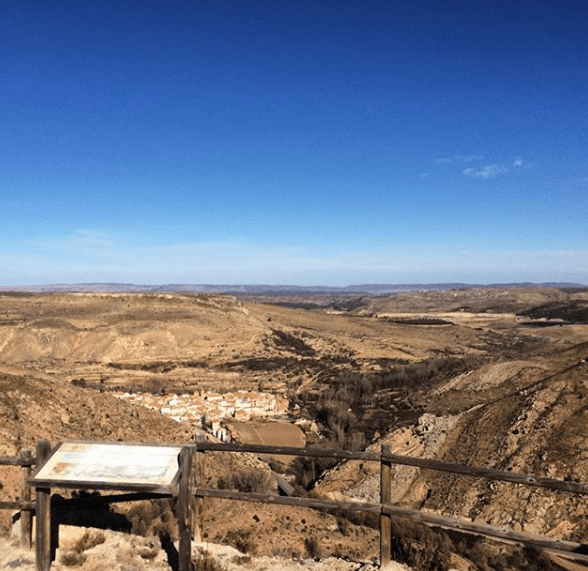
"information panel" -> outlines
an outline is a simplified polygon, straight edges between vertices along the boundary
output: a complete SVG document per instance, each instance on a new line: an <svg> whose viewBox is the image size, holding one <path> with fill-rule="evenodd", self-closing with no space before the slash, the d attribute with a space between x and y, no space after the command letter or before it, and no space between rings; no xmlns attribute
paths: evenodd
<svg viewBox="0 0 588 571"><path fill-rule="evenodd" d="M62 442L41 469L35 475L30 482L32 486L63 487L90 487L98 489L142 489L171 488L176 484L179 470L178 459L181 447L134 444L77 442Z"/></svg>

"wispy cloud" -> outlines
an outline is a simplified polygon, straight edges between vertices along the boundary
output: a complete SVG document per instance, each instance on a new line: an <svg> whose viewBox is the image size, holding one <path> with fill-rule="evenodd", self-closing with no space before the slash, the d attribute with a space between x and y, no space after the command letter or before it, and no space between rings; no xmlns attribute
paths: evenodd
<svg viewBox="0 0 588 571"><path fill-rule="evenodd" d="M588 281L587 265L588 251L584 246L551 250L501 251L464 249L434 244L407 245L373 249L326 246L314 248L259 243L238 239L214 242L194 242L151 244L134 237L111 236L106 232L87 230L60 237L24 243L18 252L0 252L0 273L4 284L107 282L161 283L277 283L344 285L355 283L389 283L457 281L484 283L515 281Z"/></svg>
<svg viewBox="0 0 588 571"><path fill-rule="evenodd" d="M477 160L481 160L485 157L481 155L456 155L458 156L446 157L438 158L434 160L434 164L438 165L449 164L459 164L471 162Z"/></svg>
<svg viewBox="0 0 588 571"><path fill-rule="evenodd" d="M62 248L66 250L90 250L113 247L115 244L115 239L105 232L89 229L76 229L70 234L66 236L54 238L47 238L37 243L40 246Z"/></svg>
<svg viewBox="0 0 588 571"><path fill-rule="evenodd" d="M496 164L492 164L478 169L476 168L468 168L461 172L466 176L476 178L480 178L484 179L493 178L499 175L507 173L510 169L504 165Z"/></svg>
<svg viewBox="0 0 588 571"><path fill-rule="evenodd" d="M470 167L463 170L462 173L464 176L472 178L489 179L515 171L530 167L531 165L527 164L522 157L516 157L510 165L500 163L496 163L480 167Z"/></svg>
<svg viewBox="0 0 588 571"><path fill-rule="evenodd" d="M518 156L510 161L498 162L484 165L474 166L476 162L480 163L485 157L484 155L475 155L458 155L438 158L433 161L436 166L450 165L459 168L459 165L473 165L461 170L462 175L470 178L491 179L508 173L512 171L527 169L534 165L525 161L523 157ZM456 174L460 172L456 170Z"/></svg>

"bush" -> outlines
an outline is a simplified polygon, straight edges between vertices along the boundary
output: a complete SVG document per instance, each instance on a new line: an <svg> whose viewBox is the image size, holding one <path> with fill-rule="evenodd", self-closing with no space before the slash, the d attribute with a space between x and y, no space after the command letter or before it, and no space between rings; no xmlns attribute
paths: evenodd
<svg viewBox="0 0 588 571"><path fill-rule="evenodd" d="M312 559L320 558L321 554L321 550L316 538L312 537L307 537L304 542L306 552L310 558L314 558Z"/></svg>
<svg viewBox="0 0 588 571"><path fill-rule="evenodd" d="M199 571L227 571L227 567L223 564L217 561L209 551L200 552L192 562L192 569Z"/></svg>
<svg viewBox="0 0 588 571"><path fill-rule="evenodd" d="M173 507L173 500L164 500L137 502L128 510L127 517L132 524L131 533L145 537L155 536L160 538L165 538L178 539L178 534L177 519Z"/></svg>
<svg viewBox="0 0 588 571"><path fill-rule="evenodd" d="M79 538L69 551L64 553L60 558L61 562L64 566L71 567L82 565L86 560L85 551L90 549L105 542L106 540L105 534L101 531L97 532L85 532L82 537Z"/></svg>
<svg viewBox="0 0 588 571"><path fill-rule="evenodd" d="M419 571L443 571L450 567L450 555L453 549L452 541L442 532L438 532L423 524L416 523L407 519L397 520L392 518L392 544L391 549L393 558Z"/></svg>
<svg viewBox="0 0 588 571"><path fill-rule="evenodd" d="M106 540L105 534L101 531L96 532L85 532L81 538L76 542L72 548L72 550L78 553L82 553L87 550L92 548L105 542Z"/></svg>
<svg viewBox="0 0 588 571"><path fill-rule="evenodd" d="M86 555L82 553L79 553L75 551L71 551L65 553L61 556L60 561L64 566L69 567L73 567L82 565L86 560Z"/></svg>
<svg viewBox="0 0 588 571"><path fill-rule="evenodd" d="M272 492L273 480L271 472L249 469L219 477L218 482L218 489L234 490L246 493L254 493L269 494Z"/></svg>
<svg viewBox="0 0 588 571"><path fill-rule="evenodd" d="M292 463L291 468L291 472L295 475L296 479L295 487L299 486L304 490L309 490L320 476L327 470L333 467L337 464L336 460L328 458L316 457L297 457Z"/></svg>
<svg viewBox="0 0 588 571"><path fill-rule="evenodd" d="M256 543L251 531L235 530L237 531L230 531L224 536L223 543L231 545L244 554L255 554L257 547Z"/></svg>

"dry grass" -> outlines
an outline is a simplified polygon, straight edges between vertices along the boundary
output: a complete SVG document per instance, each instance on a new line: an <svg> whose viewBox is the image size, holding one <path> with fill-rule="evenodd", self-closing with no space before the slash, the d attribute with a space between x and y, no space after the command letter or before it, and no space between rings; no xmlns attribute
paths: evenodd
<svg viewBox="0 0 588 571"><path fill-rule="evenodd" d="M228 567L221 563L216 560L212 554L208 551L203 551L193 559L192 564L192 569L199 571L227 571Z"/></svg>
<svg viewBox="0 0 588 571"><path fill-rule="evenodd" d="M60 560L63 565L69 567L73 567L81 565L86 562L86 556L85 552L90 549L105 542L106 538L105 534L101 531L90 531L84 533L75 543L70 549L61 556Z"/></svg>
<svg viewBox="0 0 588 571"><path fill-rule="evenodd" d="M220 477L218 480L218 487L221 489L234 490L246 493L257 493L270 494L272 491L272 486L273 482L271 474L269 471L262 472L258 470L246 469L235 473L231 473Z"/></svg>

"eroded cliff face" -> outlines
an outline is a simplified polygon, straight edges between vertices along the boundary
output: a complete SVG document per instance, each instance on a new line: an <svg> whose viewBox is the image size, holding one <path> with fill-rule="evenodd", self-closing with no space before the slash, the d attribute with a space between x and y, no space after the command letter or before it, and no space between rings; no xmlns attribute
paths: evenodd
<svg viewBox="0 0 588 571"><path fill-rule="evenodd" d="M414 425L395 429L371 447L376 451L386 442L396 454L433 458L450 462L588 483L588 440L585 435L588 423L588 344L584 343L566 351L537 357L533 360L496 363L455 378L419 397L420 404L427 410ZM519 530L583 542L588 541L588 510L585 498L571 493L537 489L524 486L396 465L393 469L392 502L408 507L427 510L452 517L461 517ZM377 502L379 491L378 463L350 462L331 471L317 487L320 493L334 497L349 497Z"/></svg>

